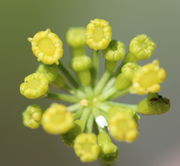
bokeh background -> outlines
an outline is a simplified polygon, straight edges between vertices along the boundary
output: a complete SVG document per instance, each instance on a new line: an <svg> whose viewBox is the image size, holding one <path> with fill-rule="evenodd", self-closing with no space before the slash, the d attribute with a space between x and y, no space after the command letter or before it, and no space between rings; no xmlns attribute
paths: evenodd
<svg viewBox="0 0 180 166"><path fill-rule="evenodd" d="M119 158L116 165L120 166L124 165L129 166L158 166L162 164L162 166L179 166L180 162L176 159L180 158L180 71L180 59L179 55L180 39L180 0L0 0L0 166L7 166L69 166L98 165L98 162L87 164L81 163L74 153L72 149L67 147L61 142L59 137L46 134L41 129L33 131L22 126L21 113L28 104L38 103L44 106L48 105L50 101L42 100L30 101L21 96L18 91L19 85L26 75L34 71L37 66L37 62L31 51L30 46L26 39L31 36L36 32L48 28L60 35L65 42L65 32L71 26L85 26L91 18L103 18L110 21L113 31L113 38L118 39L128 44L131 38L138 34L145 33L149 35L158 45L153 58L160 59L162 66L168 70L168 80L163 84L161 93L171 99L171 109L169 113L159 116L143 116L140 122L140 134L139 138L135 143L131 144L118 143L120 150ZM130 97L128 96L122 100L127 102L134 103L139 99L135 96ZM70 57L67 53L67 46L64 54L63 61L68 63ZM177 165L172 165L175 161Z"/></svg>

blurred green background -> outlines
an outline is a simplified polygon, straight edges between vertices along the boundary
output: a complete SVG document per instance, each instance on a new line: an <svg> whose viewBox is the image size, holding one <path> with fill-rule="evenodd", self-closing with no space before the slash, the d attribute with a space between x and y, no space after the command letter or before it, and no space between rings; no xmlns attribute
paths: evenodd
<svg viewBox="0 0 180 166"><path fill-rule="evenodd" d="M150 116L142 117L140 124L140 134L139 138L135 143L131 144L118 143L120 150L119 158L116 165L137 166L150 166L152 162L158 160L169 151L174 151L180 149L180 89L180 59L179 55L180 39L180 0L50 0L0 0L0 91L0 166L69 166L98 165L98 163L82 164L73 152L71 148L66 147L60 140L59 136L52 136L45 133L40 129L33 131L22 126L21 115L23 110L28 104L37 103L47 106L50 101L44 100L29 101L20 95L18 89L20 83L26 75L34 71L37 65L36 59L32 54L29 44L26 39L37 31L51 28L53 32L59 34L64 42L66 30L71 26L85 26L92 18L103 18L109 21L113 29L113 38L118 39L128 44L131 38L140 33L147 33L158 45L154 57L161 60L162 66L168 70L168 80L163 84L161 93L171 99L172 106L170 112L161 116ZM137 101L137 96L128 97L124 98L126 102L133 103ZM68 63L69 57L67 53L67 47L65 47L65 54L62 60Z"/></svg>

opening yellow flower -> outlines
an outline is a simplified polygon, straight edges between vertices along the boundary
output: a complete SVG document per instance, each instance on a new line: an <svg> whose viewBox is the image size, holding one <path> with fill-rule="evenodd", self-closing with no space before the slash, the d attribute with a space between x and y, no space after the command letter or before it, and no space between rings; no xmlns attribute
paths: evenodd
<svg viewBox="0 0 180 166"><path fill-rule="evenodd" d="M25 77L24 81L20 86L20 93L24 96L30 99L33 99L38 98L46 94L48 90L48 82L47 78L44 74L40 73L34 73L32 74L31 74L26 77Z"/></svg>
<svg viewBox="0 0 180 166"><path fill-rule="evenodd" d="M29 38L27 39L31 42L32 48L32 50L34 54L37 58L37 59L45 64L59 64L59 60L63 55L63 50L62 45L63 45L61 40L56 34L51 32L50 29L45 30L47 31L41 31L35 34L33 38Z"/></svg>
<svg viewBox="0 0 180 166"><path fill-rule="evenodd" d="M74 125L73 119L73 115L68 111L66 106L59 104L54 103L45 111L42 117L42 125L45 131L46 131L51 134L63 134L70 130Z"/></svg>
<svg viewBox="0 0 180 166"><path fill-rule="evenodd" d="M89 162L93 161L97 159L100 151L100 149L97 143L97 138L95 134L89 133L83 133L79 135L78 135L75 140L74 145L74 149L77 156L79 156L81 161L84 162Z"/></svg>
<svg viewBox="0 0 180 166"><path fill-rule="evenodd" d="M138 70L135 74L133 80L133 82L131 90L132 93L141 94L146 94L150 92L155 93L159 91L160 91L160 85L158 85L166 79L166 71L162 68L159 67L159 61L157 60L154 61L146 65L145 65Z"/></svg>
<svg viewBox="0 0 180 166"><path fill-rule="evenodd" d="M95 50L102 50L108 47L109 44L112 39L112 31L111 27L107 21L102 19L93 19L95 20L91 20L89 24L87 25L86 32L86 42L89 47Z"/></svg>
<svg viewBox="0 0 180 166"><path fill-rule="evenodd" d="M108 121L109 123L109 129L111 136L117 140L122 141L131 142L135 140L137 138L138 134L138 126L136 120L135 120L133 115L132 112L125 110L120 111L118 108L119 111L118 111L114 113L110 116ZM117 108L112 108L115 109Z"/></svg>

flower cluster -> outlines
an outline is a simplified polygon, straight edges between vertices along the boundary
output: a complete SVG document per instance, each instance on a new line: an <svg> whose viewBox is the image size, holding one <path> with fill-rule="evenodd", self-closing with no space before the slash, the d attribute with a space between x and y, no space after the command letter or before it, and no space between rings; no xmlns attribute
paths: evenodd
<svg viewBox="0 0 180 166"><path fill-rule="evenodd" d="M111 163L117 159L118 153L118 148L113 142L111 138L129 143L135 141L139 134L138 125L141 114L147 115L160 114L167 112L170 107L170 103L168 99L159 95L160 85L166 78L166 71L160 65L159 61L155 60L147 64L142 66L138 64L139 61L147 59L151 57L154 51L156 44L145 34L138 35L131 40L127 51L123 42L116 40L112 40L112 29L110 25L106 20L100 19L95 19L90 21L86 28L82 27L74 27L69 29L65 38L71 49L72 56L70 69L63 64L61 60L63 56L63 47L61 38L49 29L36 33L32 38L28 38L31 44L33 53L36 56L37 60L41 62L34 72L25 77L24 81L20 86L20 93L28 99L45 98L60 100L51 104L48 108L44 109L37 105L29 105L23 113L23 124L31 129L35 129L41 126L47 133L55 135L60 135L64 143L73 147L76 154L82 162L91 162L98 159L105 163ZM127 94L148 95L136 105L128 104L112 101L115 99ZM99 65L99 57L103 55L105 63L104 72L100 78ZM86 50L87 46L92 49L92 56L89 56ZM52 92L51 87L59 89L58 93ZM61 104L67 101L67 105Z"/></svg>

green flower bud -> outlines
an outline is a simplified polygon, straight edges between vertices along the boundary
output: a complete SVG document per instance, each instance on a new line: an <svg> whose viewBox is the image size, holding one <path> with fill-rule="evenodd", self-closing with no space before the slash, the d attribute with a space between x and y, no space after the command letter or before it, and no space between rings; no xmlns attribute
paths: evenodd
<svg viewBox="0 0 180 166"><path fill-rule="evenodd" d="M37 69L36 72L36 73L40 73L44 74L47 78L47 79L49 82L51 84L60 88L64 87L65 83L65 82L64 78L60 75L59 70L57 65L50 65L40 64Z"/></svg>
<svg viewBox="0 0 180 166"><path fill-rule="evenodd" d="M137 112L148 115L158 114L162 114L167 112L168 110L169 112L170 107L170 103L169 99L165 98L161 96L156 93L149 93L146 99L142 100L138 105L138 107Z"/></svg>
<svg viewBox="0 0 180 166"><path fill-rule="evenodd" d="M128 79L132 80L135 73L140 67L138 64L129 62L130 63L127 63L124 65L123 66L121 69L121 71Z"/></svg>
<svg viewBox="0 0 180 166"><path fill-rule="evenodd" d="M138 60L142 60L147 59L151 57L155 49L156 45L147 35L143 34L139 35L132 39L129 46L129 50L131 54L133 54L134 57Z"/></svg>
<svg viewBox="0 0 180 166"><path fill-rule="evenodd" d="M76 120L73 128L66 133L62 135L62 138L64 142L66 145L73 146L75 138L82 132L82 123L84 123L80 120Z"/></svg>
<svg viewBox="0 0 180 166"><path fill-rule="evenodd" d="M73 27L68 30L66 35L66 39L69 45L73 47L81 47L85 45L86 41L85 32L85 28L83 27Z"/></svg>
<svg viewBox="0 0 180 166"><path fill-rule="evenodd" d="M104 57L107 61L116 62L124 58L125 54L125 45L121 42L116 40L112 40L109 45L103 52Z"/></svg>
<svg viewBox="0 0 180 166"><path fill-rule="evenodd" d="M72 62L72 69L77 72L89 69L91 65L91 58L85 55L81 56L73 57Z"/></svg>
<svg viewBox="0 0 180 166"><path fill-rule="evenodd" d="M45 75L47 78L50 84L51 83L57 78L57 77L59 73L59 71L57 65L50 65L40 64L37 69L36 71L37 73L41 73L45 74Z"/></svg>
<svg viewBox="0 0 180 166"><path fill-rule="evenodd" d="M23 124L27 127L33 129L35 129L39 127L42 115L42 111L40 107L36 105L31 105L27 107L25 111L24 111L22 115L23 119Z"/></svg>
<svg viewBox="0 0 180 166"><path fill-rule="evenodd" d="M103 161L105 163L111 163L115 161L117 159L118 155L118 149L116 145L112 143L110 138L108 134L106 132L102 131L98 136L98 143L101 148L101 152L99 156L99 159Z"/></svg>
<svg viewBox="0 0 180 166"><path fill-rule="evenodd" d="M127 88L130 87L130 86L132 82L124 73L122 73L118 75L116 79L115 86L117 90L122 90Z"/></svg>

